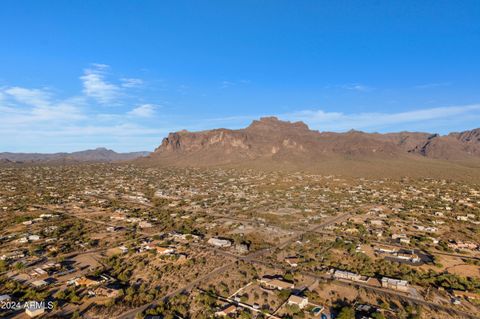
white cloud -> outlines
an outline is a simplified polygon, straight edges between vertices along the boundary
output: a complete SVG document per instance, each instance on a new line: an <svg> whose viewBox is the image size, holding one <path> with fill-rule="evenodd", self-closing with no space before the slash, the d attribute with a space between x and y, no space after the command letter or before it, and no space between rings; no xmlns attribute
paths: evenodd
<svg viewBox="0 0 480 319"><path fill-rule="evenodd" d="M135 78L123 78L119 80L122 82L121 86L127 88L136 88L141 87L144 83L145 82L141 79Z"/></svg>
<svg viewBox="0 0 480 319"><path fill-rule="evenodd" d="M112 83L110 83L105 79L106 71L110 66L103 64L92 64L92 67L84 70L84 74L80 78L83 83L83 92L85 95L94 99L101 104L107 104L115 102L121 95L121 91L120 87Z"/></svg>
<svg viewBox="0 0 480 319"><path fill-rule="evenodd" d="M37 89L31 89L19 87L11 87L4 90L4 96L7 95L11 97L18 102L31 106L38 107L45 106L49 106L50 102L51 94L45 90Z"/></svg>
<svg viewBox="0 0 480 319"><path fill-rule="evenodd" d="M0 125L5 126L13 126L23 124L30 124L40 122L55 122L84 119L84 115L81 110L81 99L77 98L73 98L64 100L57 100L53 99L52 95L49 91L41 89L31 89L20 87L11 87L3 89L0 93L3 97L1 102L0 109L3 115L0 121Z"/></svg>
<svg viewBox="0 0 480 319"><path fill-rule="evenodd" d="M233 81L225 80L221 82L221 88L224 89L235 86L240 85L245 85L250 84L251 81L249 80L245 80Z"/></svg>
<svg viewBox="0 0 480 319"><path fill-rule="evenodd" d="M17 86L0 86L0 136L3 136L0 145L0 151L35 151L46 150L57 151L69 149L79 149L89 145L115 145L121 148L123 142L127 143L131 149L143 148L147 140L154 144L164 135L165 131L141 125L142 119L153 116L158 106L146 103L139 103L142 99L128 90L143 85L143 80L134 78L122 78L115 81L106 80L109 73L109 66L104 64L91 64L80 77L83 85L83 90L76 95L64 97L59 96L56 91L43 88L29 88ZM114 103L117 107L114 111L102 113L104 109L97 106ZM126 105L139 105L128 113L126 110Z"/></svg>
<svg viewBox="0 0 480 319"><path fill-rule="evenodd" d="M396 125L404 125L412 123L419 123L437 120L452 120L456 118L461 118L465 116L472 116L476 112L480 112L480 104L473 104L471 105L453 106L424 109L404 112L390 113L356 113L348 114L341 112L326 112L322 110L307 110L280 115L279 117L290 120L299 121L303 121L313 128L325 131L343 131L353 129L375 130L385 128Z"/></svg>
<svg viewBox="0 0 480 319"><path fill-rule="evenodd" d="M352 83L354 84L350 84L342 85L341 87L347 90L351 90L361 92L369 92L374 90L374 88L372 87L357 83Z"/></svg>
<svg viewBox="0 0 480 319"><path fill-rule="evenodd" d="M228 88L234 85L235 85L235 83L230 81L225 80L221 82L221 88L223 89Z"/></svg>
<svg viewBox="0 0 480 319"><path fill-rule="evenodd" d="M152 104L144 104L135 108L129 112L128 113L129 115L139 117L150 117L154 115L155 114L156 106Z"/></svg>
<svg viewBox="0 0 480 319"><path fill-rule="evenodd" d="M354 91L360 92L364 93L374 91L375 89L374 87L368 86L364 84L356 83L346 83L348 84L334 85L328 85L323 88L328 89L340 89Z"/></svg>

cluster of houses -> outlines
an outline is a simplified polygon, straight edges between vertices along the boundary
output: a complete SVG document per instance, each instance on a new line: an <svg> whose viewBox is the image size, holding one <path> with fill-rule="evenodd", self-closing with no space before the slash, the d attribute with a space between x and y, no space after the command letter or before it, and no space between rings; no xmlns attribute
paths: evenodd
<svg viewBox="0 0 480 319"><path fill-rule="evenodd" d="M32 220L23 221L22 224L27 226L42 222L46 220L47 219L51 219L56 218L59 216L57 215L48 213L44 213L39 216L39 217L31 219Z"/></svg>
<svg viewBox="0 0 480 319"><path fill-rule="evenodd" d="M158 256L170 256L174 258L176 262L182 262L186 260L188 256L185 253L177 251L177 245L173 244L165 245L163 240L157 240L145 239L137 246L131 249L137 253L154 252ZM183 243L200 238L194 235L186 234L180 234L174 233L170 234L168 238L173 240L179 243ZM115 248L109 250L111 254L127 254L130 250L130 248L124 245L122 245Z"/></svg>
<svg viewBox="0 0 480 319"><path fill-rule="evenodd" d="M211 237L213 238L208 239L207 243L212 246L220 248L229 248L233 246L233 241L229 239L216 237ZM249 249L249 245L246 243L239 243L235 245L235 249L238 253L243 254L244 254L248 253Z"/></svg>
<svg viewBox="0 0 480 319"><path fill-rule="evenodd" d="M456 241L452 241L448 243L448 247L455 250L480 250L480 245L476 244L478 243L470 242Z"/></svg>
<svg viewBox="0 0 480 319"><path fill-rule="evenodd" d="M142 242L138 251L141 252L154 250L159 255L170 255L175 253L175 248L173 247L167 246L169 247L162 246L160 241L158 241L154 240L154 241L147 242L147 241Z"/></svg>
<svg viewBox="0 0 480 319"><path fill-rule="evenodd" d="M294 290L294 284L290 282L283 280L283 278L276 276L263 276L260 280L260 285L268 289L277 290ZM288 297L287 304L290 305L295 305L299 307L299 309L303 309L307 306L309 302L307 297L293 294Z"/></svg>
<svg viewBox="0 0 480 319"><path fill-rule="evenodd" d="M346 280L361 283L368 284L372 284L375 279L373 278L350 272L346 271L331 269L331 273L333 278L337 280ZM386 277L381 277L381 283L382 287L399 291L404 292L408 292L409 286L408 281L402 280Z"/></svg>
<svg viewBox="0 0 480 319"><path fill-rule="evenodd" d="M26 234L15 241L19 244L24 244L26 243L39 241L42 238L38 235L32 235Z"/></svg>
<svg viewBox="0 0 480 319"><path fill-rule="evenodd" d="M265 289L272 290L294 290L294 284L290 282L286 281L280 276L263 276L259 281L260 286ZM238 307L242 307L254 310L258 312L261 306L257 304L249 305L241 302L239 297L235 297L232 301L221 308L215 312L215 317L227 317L237 313ZM295 294L291 294L286 301L285 304L289 306L296 306L300 309L303 309L309 305L308 297L300 295ZM324 308L318 305L318 310L323 310ZM278 317L272 316L276 319Z"/></svg>
<svg viewBox="0 0 480 319"><path fill-rule="evenodd" d="M14 261L25 257L25 253L24 252L19 250L15 250L4 254L0 256L0 260L9 261Z"/></svg>
<svg viewBox="0 0 480 319"><path fill-rule="evenodd" d="M465 215L460 215L456 216L456 220L459 221L466 221L464 222L471 221L473 223L478 223L475 221L476 217L474 214L467 214Z"/></svg>
<svg viewBox="0 0 480 319"><path fill-rule="evenodd" d="M122 214L117 213L114 215L110 216L111 221L112 220L119 221L124 221L133 224L137 224L139 228L150 228L154 226L151 222L141 218L135 217L128 217ZM111 231L115 231L121 228L110 227L108 230Z"/></svg>
<svg viewBox="0 0 480 319"><path fill-rule="evenodd" d="M429 226L418 225L414 225L414 227L415 229L420 231L434 233L438 231L438 228Z"/></svg>
<svg viewBox="0 0 480 319"><path fill-rule="evenodd" d="M49 262L42 265L31 270L29 274L31 278L35 278L36 277L41 278L45 278L55 270L60 269L62 264L58 263Z"/></svg>

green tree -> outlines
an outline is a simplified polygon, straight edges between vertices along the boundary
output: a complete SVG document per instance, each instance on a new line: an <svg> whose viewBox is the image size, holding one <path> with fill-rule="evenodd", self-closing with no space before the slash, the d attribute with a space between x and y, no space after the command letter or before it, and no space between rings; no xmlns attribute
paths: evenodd
<svg viewBox="0 0 480 319"><path fill-rule="evenodd" d="M385 319L385 316L380 312L376 312L372 314L372 318L377 319Z"/></svg>
<svg viewBox="0 0 480 319"><path fill-rule="evenodd" d="M0 260L0 272L3 272L7 270L7 265L6 261L2 260Z"/></svg>
<svg viewBox="0 0 480 319"><path fill-rule="evenodd" d="M344 306L340 311L337 318L340 319L354 319L355 317L355 312L353 308L352 307Z"/></svg>

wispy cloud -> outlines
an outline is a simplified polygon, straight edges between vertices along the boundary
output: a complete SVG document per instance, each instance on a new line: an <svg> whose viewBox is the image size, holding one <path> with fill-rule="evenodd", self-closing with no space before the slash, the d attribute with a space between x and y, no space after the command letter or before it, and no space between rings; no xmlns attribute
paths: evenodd
<svg viewBox="0 0 480 319"><path fill-rule="evenodd" d="M54 99L52 95L49 91L42 89L31 89L20 87L4 88L1 92L3 98L0 106L4 114L0 120L0 125L5 126L24 124L29 124L41 122L57 122L73 120L79 120L85 118L82 109L83 99L75 97L63 100L59 99Z"/></svg>
<svg viewBox="0 0 480 319"><path fill-rule="evenodd" d="M374 88L372 87L357 83L353 84L349 84L341 86L345 89L350 90L351 90L359 92L369 92L374 90Z"/></svg>
<svg viewBox="0 0 480 319"><path fill-rule="evenodd" d="M31 106L39 107L44 106L50 106L50 101L51 95L48 91L40 89L31 89L20 87L11 87L4 90L3 95L7 95L14 99L17 102Z"/></svg>
<svg viewBox="0 0 480 319"><path fill-rule="evenodd" d="M333 85L328 85L323 88L327 89L331 89L333 88L346 90L360 92L364 93L374 91L375 89L374 87L359 83L349 83L345 84Z"/></svg>
<svg viewBox="0 0 480 319"><path fill-rule="evenodd" d="M233 82L224 80L224 81L221 82L221 88L223 89L231 87L231 86L235 84Z"/></svg>
<svg viewBox="0 0 480 319"><path fill-rule="evenodd" d="M434 88L451 86L453 84L450 82L439 82L437 83L427 83L414 86L415 89L427 89Z"/></svg>
<svg viewBox="0 0 480 319"><path fill-rule="evenodd" d="M129 112L127 113L130 115L140 117L151 117L155 114L156 106L152 104L144 104L135 108Z"/></svg>
<svg viewBox="0 0 480 319"><path fill-rule="evenodd" d="M307 110L285 114L280 114L279 117L290 120L297 121L303 121L308 124L313 128L325 131L343 131L351 129L376 130L380 130L397 125L402 125L414 123L424 123L436 120L452 120L466 116L480 115L480 104L471 104L473 105L450 106L415 110L406 112L388 113L354 113L348 114L341 112L326 112L322 110Z"/></svg>
<svg viewBox="0 0 480 319"><path fill-rule="evenodd" d="M115 102L117 98L121 95L121 89L118 85L111 83L106 80L106 76L109 66L104 64L92 64L91 67L84 70L84 74L80 78L83 83L83 92L85 95L94 99L98 102L102 104L107 104Z"/></svg>
<svg viewBox="0 0 480 319"><path fill-rule="evenodd" d="M239 80L237 81L225 80L220 83L220 88L224 89L229 88L234 86L250 84L249 83L252 81L248 80Z"/></svg>
<svg viewBox="0 0 480 319"><path fill-rule="evenodd" d="M145 82L141 79L135 78L123 78L119 80L121 81L121 86L127 88L136 88L141 87L144 83Z"/></svg>
<svg viewBox="0 0 480 319"><path fill-rule="evenodd" d="M78 149L78 145L95 144L101 141L107 146L113 143L118 147L124 140L133 149L138 149L139 145L145 145L143 140L160 139L164 131L156 127L152 129L145 124L146 119L154 116L157 106L149 103L145 103L144 97L139 95L138 90L130 91L133 87L140 88L143 83L142 79L128 78L107 81L107 75L112 78L108 64L91 64L80 77L83 87L82 91L70 96L62 97L54 90L46 88L30 88L18 86L8 86L0 87L0 136L3 136L0 145L0 151L5 150L38 151L42 147L50 147L56 151ZM105 108L101 106L114 104L117 108ZM133 109L130 105L137 105ZM55 147L61 145L60 149Z"/></svg>

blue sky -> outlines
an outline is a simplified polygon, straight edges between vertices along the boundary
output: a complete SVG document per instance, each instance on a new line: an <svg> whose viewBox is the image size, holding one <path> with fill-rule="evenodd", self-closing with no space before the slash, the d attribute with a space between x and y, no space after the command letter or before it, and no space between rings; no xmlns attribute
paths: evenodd
<svg viewBox="0 0 480 319"><path fill-rule="evenodd" d="M182 129L197 130L221 127L241 128L260 116L275 115L285 120L302 120L312 128L322 131L345 131L351 129L384 132L410 130L444 133L480 127L480 1L283 1L279 0L235 1L88 1L36 1L6 0L1 3L0 21L0 151L37 152L71 151L104 146L119 151L153 150L169 132Z"/></svg>

